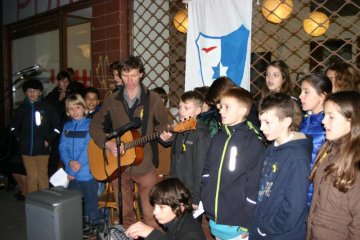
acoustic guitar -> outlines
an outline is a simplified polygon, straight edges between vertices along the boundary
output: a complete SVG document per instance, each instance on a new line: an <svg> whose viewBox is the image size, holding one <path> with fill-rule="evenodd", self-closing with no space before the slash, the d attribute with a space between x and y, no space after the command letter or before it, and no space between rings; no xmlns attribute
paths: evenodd
<svg viewBox="0 0 360 240"><path fill-rule="evenodd" d="M103 151L96 143L91 138L88 147L88 152L89 164L91 172L94 178L100 181L103 181L109 179L113 179L117 177L117 157L113 156L108 150ZM142 147L144 144L157 139L160 137L161 132L157 132L147 136L141 137L139 133L135 130L131 130L126 132L122 135L120 139L126 153L120 156L120 164L122 172L127 167L131 165L137 165L141 163L143 156L143 151ZM193 117L188 119L168 129L169 132L178 133L188 131L196 129L196 121ZM111 140L115 142L115 139Z"/></svg>

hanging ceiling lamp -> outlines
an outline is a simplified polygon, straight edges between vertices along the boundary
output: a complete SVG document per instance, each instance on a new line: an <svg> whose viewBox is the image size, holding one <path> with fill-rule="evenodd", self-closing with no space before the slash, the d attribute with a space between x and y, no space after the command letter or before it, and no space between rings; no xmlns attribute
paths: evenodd
<svg viewBox="0 0 360 240"><path fill-rule="evenodd" d="M315 36L314 37L323 35L328 29L330 24L329 18L328 18L326 14L323 13L318 11L315 11L310 13L308 17L304 20L303 25L305 32L311 36Z"/></svg>
<svg viewBox="0 0 360 240"><path fill-rule="evenodd" d="M262 5L262 13L265 18L269 21L273 23L280 23L287 18L288 18L291 13L293 9L293 1L291 0L264 0L263 4Z"/></svg>
<svg viewBox="0 0 360 240"><path fill-rule="evenodd" d="M180 9L176 14L173 20L173 24L176 30L180 32L185 33L187 32L188 24L188 10L186 9Z"/></svg>

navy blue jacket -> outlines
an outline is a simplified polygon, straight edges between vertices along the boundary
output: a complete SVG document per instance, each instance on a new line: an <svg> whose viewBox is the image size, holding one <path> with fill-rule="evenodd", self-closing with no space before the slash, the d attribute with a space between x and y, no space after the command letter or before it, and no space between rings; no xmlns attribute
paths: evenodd
<svg viewBox="0 0 360 240"><path fill-rule="evenodd" d="M16 111L12 123L12 130L15 134L15 135L19 140L19 146L21 146L21 154L29 156L44 155L48 155L50 150L50 146L45 147L45 141L49 143L49 146L60 134L60 123L59 118L55 109L51 105L46 103L41 99L35 102L30 102L26 99L23 104L20 105Z"/></svg>
<svg viewBox="0 0 360 240"><path fill-rule="evenodd" d="M88 144L90 140L89 127L91 119L85 117L77 121L73 119L65 123L61 136L59 148L61 159L64 164L66 172L70 175L75 177L77 181L89 181L93 178L90 172L88 157ZM77 172L75 172L70 168L69 163L71 160L75 160L79 162L81 166L80 170Z"/></svg>
<svg viewBox="0 0 360 240"><path fill-rule="evenodd" d="M322 123L324 116L323 112L321 112L317 114L305 114L302 120L299 131L312 137L313 148L311 160L310 165L310 169L312 169L318 153L321 147L325 142L325 130ZM310 207L313 191L313 184L310 184L308 194L308 207Z"/></svg>
<svg viewBox="0 0 360 240"><path fill-rule="evenodd" d="M203 180L201 192L201 199L206 213L209 218L217 223L227 225L238 226L249 228L252 222L253 212L257 197L260 177L264 158L265 148L252 129L250 129L246 122L243 122L234 126L224 126L222 131L218 132L212 139L203 174Z"/></svg>
<svg viewBox="0 0 360 240"><path fill-rule="evenodd" d="M276 147L272 144L267 148L260 186L259 194L254 216L254 224L250 233L250 240L258 239L295 240L301 240L305 239L306 227L306 222L308 210L306 205L307 199L307 194L309 183L308 178L310 169L309 164L311 156L312 146L311 138L307 137L302 139L293 140Z"/></svg>

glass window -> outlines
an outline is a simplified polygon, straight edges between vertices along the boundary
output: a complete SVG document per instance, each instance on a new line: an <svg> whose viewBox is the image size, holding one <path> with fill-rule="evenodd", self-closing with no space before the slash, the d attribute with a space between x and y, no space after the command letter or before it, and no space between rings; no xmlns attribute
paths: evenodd
<svg viewBox="0 0 360 240"><path fill-rule="evenodd" d="M91 64L91 26L90 22L85 23L67 27L67 56L68 60L67 63L68 67L73 68L75 73L74 76L74 80L78 81L84 84L85 87L91 86L90 76Z"/></svg>
<svg viewBox="0 0 360 240"><path fill-rule="evenodd" d="M24 100L24 94L21 87L27 77L32 77L38 79L43 83L44 89L43 96L45 96L56 86L56 74L59 70L59 30L56 30L48 32L29 36L13 40L11 43L13 79L13 97L14 109ZM34 65L34 64L38 64L40 68L38 71L27 71L24 75L16 74L20 71Z"/></svg>

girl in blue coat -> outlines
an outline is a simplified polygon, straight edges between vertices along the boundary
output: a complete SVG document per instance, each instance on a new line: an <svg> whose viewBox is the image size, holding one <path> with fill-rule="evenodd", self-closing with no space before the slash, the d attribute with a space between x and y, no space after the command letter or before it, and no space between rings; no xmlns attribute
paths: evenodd
<svg viewBox="0 0 360 240"><path fill-rule="evenodd" d="M90 139L89 128L91 119L87 118L86 119L87 109L84 99L79 94L75 94L68 97L65 102L67 115L71 118L64 126L60 141L59 149L61 158L70 181L68 188L71 189L79 189L82 191L84 202L84 220L85 224L95 225L99 223L98 204L98 199L97 190L98 186L96 181L91 174L88 159L88 144Z"/></svg>
<svg viewBox="0 0 360 240"><path fill-rule="evenodd" d="M310 168L312 168L319 150L325 141L325 130L323 126L322 121L324 117L323 108L324 101L326 96L332 92L332 84L329 78L324 75L318 74L309 74L311 75L306 75L303 79L301 87L302 90L299 99L300 99L303 111L307 112L303 118L300 127L299 131L312 137L313 148L311 161L310 164ZM311 202L313 190L313 186L314 185L310 184L308 194L308 201L307 203L309 208Z"/></svg>

